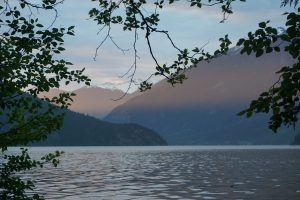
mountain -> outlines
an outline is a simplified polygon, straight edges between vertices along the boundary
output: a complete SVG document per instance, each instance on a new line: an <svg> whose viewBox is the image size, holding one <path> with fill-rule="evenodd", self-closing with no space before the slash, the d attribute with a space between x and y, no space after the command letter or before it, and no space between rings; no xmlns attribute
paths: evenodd
<svg viewBox="0 0 300 200"><path fill-rule="evenodd" d="M237 113L247 107L252 100L258 97L260 93L266 90L277 80L278 76L275 72L285 65L293 62L292 58L284 53L273 53L265 55L259 58L252 56L242 55L233 53L229 55L220 57L208 63L203 62L195 68L190 69L187 73L188 80L184 81L183 85L177 85L173 87L164 80L156 84L151 90L129 100L125 103L115 108L105 119L113 122L132 123L137 123L152 129L158 132L166 139L169 144L207 144L211 145L218 144L290 144L293 140L295 135L293 130L286 128L281 129L278 134L273 134L268 128L268 115L258 114L249 119L236 116Z"/></svg>
<svg viewBox="0 0 300 200"><path fill-rule="evenodd" d="M77 94L73 98L72 104L69 108L70 110L81 113L90 115L100 119L102 118L112 111L116 107L124 103L128 100L137 95L137 93L129 94L125 96L123 91L119 90L115 90L107 89L99 87L84 87L71 92ZM43 93L38 97L45 97L43 96L51 97L55 96L64 91L56 89L52 89L49 93ZM123 96L125 97L115 101Z"/></svg>
<svg viewBox="0 0 300 200"><path fill-rule="evenodd" d="M293 142L291 143L294 145L300 145L300 133L298 133L295 137Z"/></svg>
<svg viewBox="0 0 300 200"><path fill-rule="evenodd" d="M135 96L135 94L129 94L125 96L119 100L115 101L124 95L124 92L120 90L114 90L97 87L85 87L77 90L73 91L76 95L73 100L74 100L70 109L77 112L88 114L95 117L100 118L102 118L112 111L113 109L114 108L124 103L131 98Z"/></svg>
<svg viewBox="0 0 300 200"><path fill-rule="evenodd" d="M142 127L142 126L135 124L118 124L107 122L88 116L70 111L66 111L66 114L63 127L57 132L49 135L48 136L47 140L32 144L32 146L144 146L163 145L167 144L165 140L159 135L151 129Z"/></svg>

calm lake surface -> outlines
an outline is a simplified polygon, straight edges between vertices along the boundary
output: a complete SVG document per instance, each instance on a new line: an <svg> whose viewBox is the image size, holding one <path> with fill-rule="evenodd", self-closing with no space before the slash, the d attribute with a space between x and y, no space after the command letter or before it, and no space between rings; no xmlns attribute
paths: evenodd
<svg viewBox="0 0 300 200"><path fill-rule="evenodd" d="M167 147L48 147L40 147L30 148L32 155L37 156L56 150L62 150L66 152L61 159L61 163L58 168L47 167L27 175L27 177L33 177L37 182L39 191L45 195L46 199L58 199L75 200L80 199L99 200L166 199L178 199L182 200L193 199L223 199L294 200L300 200L300 148L287 146L188 146L171 146Z"/></svg>

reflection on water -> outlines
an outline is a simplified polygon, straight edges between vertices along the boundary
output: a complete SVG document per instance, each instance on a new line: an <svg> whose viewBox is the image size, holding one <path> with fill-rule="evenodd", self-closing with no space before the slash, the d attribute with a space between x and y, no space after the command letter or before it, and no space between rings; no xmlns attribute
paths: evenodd
<svg viewBox="0 0 300 200"><path fill-rule="evenodd" d="M101 199L105 200L114 199L120 200L131 199L204 199L268 199L273 200L300 199L300 149L241 149L188 147L141 147L137 148L131 147L88 147L65 148L55 147L51 148L31 148L32 153L36 155L56 149L64 149L65 153L58 168L46 168L29 175L36 180L40 191L45 194L46 199L87 199L92 200Z"/></svg>

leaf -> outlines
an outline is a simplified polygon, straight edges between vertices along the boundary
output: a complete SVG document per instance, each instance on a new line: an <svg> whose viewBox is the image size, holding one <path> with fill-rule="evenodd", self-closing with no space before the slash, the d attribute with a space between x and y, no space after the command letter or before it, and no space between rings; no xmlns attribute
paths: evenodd
<svg viewBox="0 0 300 200"><path fill-rule="evenodd" d="M266 22L260 22L259 25L260 28L265 28L266 26Z"/></svg>
<svg viewBox="0 0 300 200"><path fill-rule="evenodd" d="M237 46L240 46L244 43L245 39L241 38L242 39L239 39L238 43L237 41Z"/></svg>
<svg viewBox="0 0 300 200"><path fill-rule="evenodd" d="M253 112L251 111L247 111L246 113L246 117L249 118L253 115Z"/></svg>
<svg viewBox="0 0 300 200"><path fill-rule="evenodd" d="M264 52L263 49L258 49L256 53L256 57L261 57L259 56L263 55Z"/></svg>
<svg viewBox="0 0 300 200"><path fill-rule="evenodd" d="M280 47L276 46L275 48L274 46L274 50L277 52L280 52Z"/></svg>
<svg viewBox="0 0 300 200"><path fill-rule="evenodd" d="M267 47L266 49L266 53L271 53L273 50L273 48L271 47Z"/></svg>
<svg viewBox="0 0 300 200"><path fill-rule="evenodd" d="M237 112L237 116L242 116L248 111L245 110L243 111L242 111L238 113Z"/></svg>

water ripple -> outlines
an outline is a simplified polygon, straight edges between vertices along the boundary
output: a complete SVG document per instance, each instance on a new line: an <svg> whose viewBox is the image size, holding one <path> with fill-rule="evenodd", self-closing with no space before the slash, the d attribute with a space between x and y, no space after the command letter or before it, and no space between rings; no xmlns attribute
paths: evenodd
<svg viewBox="0 0 300 200"><path fill-rule="evenodd" d="M34 171L26 175L37 181L38 190L45 195L46 199L55 200L59 199L72 200L82 199L125 200L140 199L138 200L167 199L270 199L274 200L291 199L300 199L300 164L299 149L246 149L219 149L215 150L189 149L174 150L166 148L160 150L157 146L155 151L150 149L118 148L83 148L65 148L66 153L61 159L61 163L58 168L47 167L41 170ZM32 148L31 152L37 156L40 152L40 148Z"/></svg>

